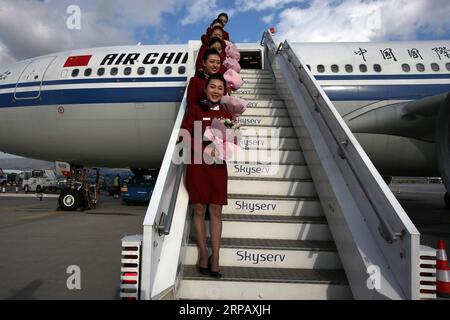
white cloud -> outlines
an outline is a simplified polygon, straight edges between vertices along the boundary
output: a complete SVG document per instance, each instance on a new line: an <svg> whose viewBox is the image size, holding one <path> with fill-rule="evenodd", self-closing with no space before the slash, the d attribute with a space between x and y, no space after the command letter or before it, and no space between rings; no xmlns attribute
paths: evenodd
<svg viewBox="0 0 450 320"><path fill-rule="evenodd" d="M241 11L248 11L252 10L261 11L269 9L277 8L281 8L288 4L297 3L302 3L307 2L304 0L235 0L236 10Z"/></svg>
<svg viewBox="0 0 450 320"><path fill-rule="evenodd" d="M376 1L346 0L330 6L331 0L313 0L309 8L289 8L280 12L279 37L295 42L373 41L395 39L416 39L418 32L429 32L440 35L450 30L450 21L448 17L450 13L450 3L446 0L436 0L432 1L424 0L380 0Z"/></svg>
<svg viewBox="0 0 450 320"><path fill-rule="evenodd" d="M275 14L272 14L265 16L260 19L267 24L269 24L273 22L275 17Z"/></svg>
<svg viewBox="0 0 450 320"><path fill-rule="evenodd" d="M174 11L179 0L131 0L127 1L113 0L97 0L93 1L85 0L51 0L41 1L19 0L0 0L0 65L24 59L54 52L89 47L131 44L137 43L135 32L136 28L154 27L157 33L162 24L162 13ZM66 12L68 5L78 5L81 10L81 30L69 30L65 24L69 16Z"/></svg>

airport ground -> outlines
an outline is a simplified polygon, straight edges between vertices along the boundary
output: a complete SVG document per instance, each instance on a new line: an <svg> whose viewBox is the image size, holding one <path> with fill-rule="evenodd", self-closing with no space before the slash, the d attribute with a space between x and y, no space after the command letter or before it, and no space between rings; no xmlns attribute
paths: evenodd
<svg viewBox="0 0 450 320"><path fill-rule="evenodd" d="M104 196L97 210L82 212L56 212L57 198L45 198L41 201L35 198L22 198L4 197L0 196L0 299L47 300L51 299L78 300L110 300L119 298L121 238L126 235L141 234L143 222L147 206L126 206L108 196ZM438 239L444 239L450 249L450 211L446 208L443 198L445 190L442 184L401 184L393 183L390 187L421 233L421 244L436 247ZM71 274L66 273L69 266L78 266L81 271L81 290L69 290L66 283Z"/></svg>

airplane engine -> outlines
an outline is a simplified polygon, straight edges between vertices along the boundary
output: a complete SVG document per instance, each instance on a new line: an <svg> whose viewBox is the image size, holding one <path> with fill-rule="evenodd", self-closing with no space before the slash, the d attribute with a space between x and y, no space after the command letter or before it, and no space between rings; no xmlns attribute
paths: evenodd
<svg viewBox="0 0 450 320"><path fill-rule="evenodd" d="M352 112L344 117L350 128L381 174L385 176L407 176L430 177L441 176L447 190L450 190L450 92L418 100L406 102L369 105Z"/></svg>

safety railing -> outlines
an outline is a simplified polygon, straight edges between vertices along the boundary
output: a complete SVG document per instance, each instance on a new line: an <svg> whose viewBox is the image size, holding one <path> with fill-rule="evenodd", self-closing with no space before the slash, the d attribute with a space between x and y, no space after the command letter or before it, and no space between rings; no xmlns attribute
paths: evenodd
<svg viewBox="0 0 450 320"><path fill-rule="evenodd" d="M267 31L264 36L267 58L271 63L275 75L279 95L283 97L287 105L289 114L302 146L307 145L305 157L311 169L311 173L354 295L357 298L367 299L372 298L419 299L419 260L420 248L419 233L335 108L302 60L287 41L277 45L272 34ZM371 270L376 270L381 282L381 287L367 285L371 279Z"/></svg>
<svg viewBox="0 0 450 320"><path fill-rule="evenodd" d="M159 299L173 295L176 281L179 274L179 268L181 249L184 239L189 197L183 183L184 164L180 162L180 151L177 146L180 134L180 130L187 106L187 92L186 92L180 107L159 173L143 225L142 266L140 296L142 300ZM200 41L190 41L188 47L188 75L192 76L194 72L195 53L200 46Z"/></svg>

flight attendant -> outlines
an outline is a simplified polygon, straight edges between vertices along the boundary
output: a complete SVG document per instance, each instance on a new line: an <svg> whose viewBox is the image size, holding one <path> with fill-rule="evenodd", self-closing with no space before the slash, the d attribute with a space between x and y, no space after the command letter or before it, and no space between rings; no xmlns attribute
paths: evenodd
<svg viewBox="0 0 450 320"><path fill-rule="evenodd" d="M209 146L212 143L202 139L206 128L211 125L214 118L234 119L232 114L225 110L220 102L225 92L226 82L222 75L214 74L207 79L205 93L207 100L197 104L189 109L182 125L183 129L189 131L191 138L190 144L191 148L191 163L186 166L186 185L189 195L189 202L194 205L194 215L193 222L196 232L199 251L198 271L203 274L208 274L216 279L222 277L219 266L219 257L222 229L222 211L223 205L227 205L227 190L228 176L226 163L216 164L208 164L205 159L215 158L215 149ZM212 255L208 258L206 239L205 214L207 206L209 206L211 243ZM201 123L202 133L199 137L194 136L194 123ZM195 152L202 154L200 163L195 163Z"/></svg>
<svg viewBox="0 0 450 320"><path fill-rule="evenodd" d="M197 71L195 76L191 78L188 87L187 96L188 110L191 105L195 105L206 98L205 93L205 85L207 80L211 75L216 74L221 70L221 57L219 53L214 49L207 49L203 56L203 69Z"/></svg>
<svg viewBox="0 0 450 320"><path fill-rule="evenodd" d="M221 21L222 23L222 28L225 28L229 20L228 14L223 12L219 14L217 19ZM228 32L224 31L223 34L223 40L225 40L230 41L229 34Z"/></svg>
<svg viewBox="0 0 450 320"><path fill-rule="evenodd" d="M221 60L221 65L225 61L226 57L226 53L224 49L225 45L225 44L220 38L214 37L212 37L206 47L204 44L200 49L197 57L196 66L196 70L203 70L204 68L204 62L203 60L205 52L209 49L215 49L220 54ZM222 65L219 73L223 74L227 69Z"/></svg>

